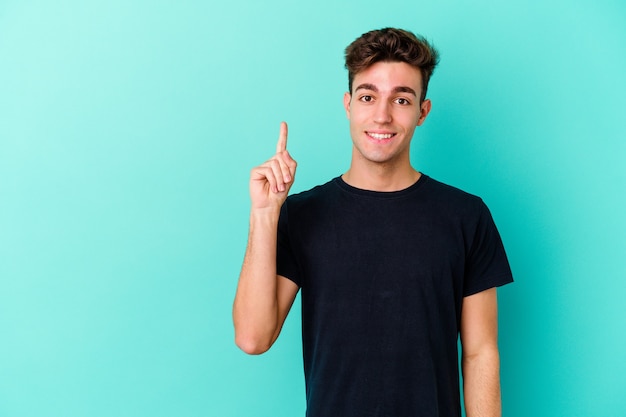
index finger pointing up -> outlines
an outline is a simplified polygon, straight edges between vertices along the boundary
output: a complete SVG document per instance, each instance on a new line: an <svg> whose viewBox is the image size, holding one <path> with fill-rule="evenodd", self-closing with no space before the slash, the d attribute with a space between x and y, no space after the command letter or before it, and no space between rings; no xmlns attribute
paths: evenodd
<svg viewBox="0 0 626 417"><path fill-rule="evenodd" d="M287 124L286 122L281 122L280 128L280 132L278 141L276 149L276 152L279 153L286 150L287 142L288 129Z"/></svg>

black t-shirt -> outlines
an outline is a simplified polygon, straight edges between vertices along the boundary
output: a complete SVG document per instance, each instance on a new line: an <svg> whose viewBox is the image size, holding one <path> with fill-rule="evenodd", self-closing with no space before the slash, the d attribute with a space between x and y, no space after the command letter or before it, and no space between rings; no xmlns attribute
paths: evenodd
<svg viewBox="0 0 626 417"><path fill-rule="evenodd" d="M481 199L423 175L412 187L397 192L376 192L353 188L339 177L309 191L290 196L282 207L278 233L277 272L301 286L303 349L308 417L366 417L370 416L409 417L457 417L461 416L457 344L463 297L512 281L512 275L500 237L488 209Z"/></svg>

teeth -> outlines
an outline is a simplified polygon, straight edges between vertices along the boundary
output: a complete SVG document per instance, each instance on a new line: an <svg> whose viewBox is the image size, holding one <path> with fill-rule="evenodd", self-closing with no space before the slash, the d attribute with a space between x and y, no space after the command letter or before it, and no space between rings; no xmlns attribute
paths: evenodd
<svg viewBox="0 0 626 417"><path fill-rule="evenodd" d="M372 133L368 133L368 135L376 139L380 139L379 140L391 138L394 135L392 134L384 134Z"/></svg>

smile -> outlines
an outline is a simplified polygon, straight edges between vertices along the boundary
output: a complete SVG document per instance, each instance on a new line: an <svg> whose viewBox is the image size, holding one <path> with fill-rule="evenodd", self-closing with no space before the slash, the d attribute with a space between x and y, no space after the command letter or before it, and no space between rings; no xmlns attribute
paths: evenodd
<svg viewBox="0 0 626 417"><path fill-rule="evenodd" d="M382 133L366 132L367 135L372 138L378 140L383 140L393 138L391 137L395 136L395 133Z"/></svg>

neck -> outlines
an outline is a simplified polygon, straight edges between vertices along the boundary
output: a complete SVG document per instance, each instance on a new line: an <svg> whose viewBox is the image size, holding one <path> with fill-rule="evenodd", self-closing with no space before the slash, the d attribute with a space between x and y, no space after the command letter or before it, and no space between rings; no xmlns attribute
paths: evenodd
<svg viewBox="0 0 626 417"><path fill-rule="evenodd" d="M373 191L389 192L402 190L407 188L414 184L420 178L421 173L413 168L410 164L402 167L393 167L382 165L377 165L364 169L360 169L352 164L350 169L341 177L346 183L356 188Z"/></svg>

